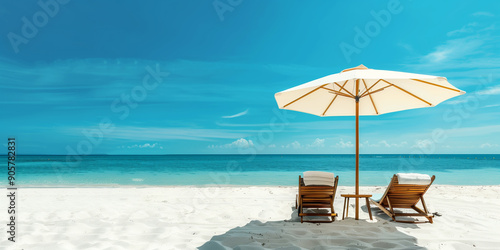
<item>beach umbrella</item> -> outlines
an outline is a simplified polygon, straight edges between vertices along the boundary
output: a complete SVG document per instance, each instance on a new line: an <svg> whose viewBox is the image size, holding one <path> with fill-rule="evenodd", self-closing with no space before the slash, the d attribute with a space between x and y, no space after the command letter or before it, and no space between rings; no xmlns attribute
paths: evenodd
<svg viewBox="0 0 500 250"><path fill-rule="evenodd" d="M359 196L359 115L377 115L409 109L432 107L448 99L466 93L449 83L445 77L409 73L393 71L369 69L363 65L354 68L346 69L338 73L326 76L286 90L276 93L275 98L280 109L292 110L322 116L356 116L356 161L355 194ZM359 201L356 197L356 206L355 219L359 218Z"/></svg>

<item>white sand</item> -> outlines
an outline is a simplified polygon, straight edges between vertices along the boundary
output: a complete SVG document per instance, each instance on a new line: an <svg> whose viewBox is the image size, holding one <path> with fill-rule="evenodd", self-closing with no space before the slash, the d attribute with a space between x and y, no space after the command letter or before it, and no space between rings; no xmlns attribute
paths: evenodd
<svg viewBox="0 0 500 250"><path fill-rule="evenodd" d="M340 197L340 193L352 193L352 187L340 187L335 201L335 209L340 216L336 222L324 224L299 223L294 206L296 187L204 187L96 188L32 188L19 190L17 232L16 243L7 242L6 226L7 216L7 196L2 194L0 201L5 211L0 213L1 230L0 249L89 249L197 249L257 249L261 248L306 249L355 249L359 248L452 249L500 249L500 186L433 186L424 197L431 212L439 212L443 216L434 218L434 223L415 224L395 223L373 205L375 221L369 221L363 201L360 221L351 218L341 221L343 201ZM382 192L386 187L361 187L362 193Z"/></svg>

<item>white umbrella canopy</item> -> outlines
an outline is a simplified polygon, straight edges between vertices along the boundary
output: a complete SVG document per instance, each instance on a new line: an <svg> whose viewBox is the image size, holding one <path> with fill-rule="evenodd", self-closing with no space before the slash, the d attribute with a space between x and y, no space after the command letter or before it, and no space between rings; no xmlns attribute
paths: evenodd
<svg viewBox="0 0 500 250"><path fill-rule="evenodd" d="M361 65L355 68L345 70L340 73L329 75L295 87L276 93L275 98L280 108L308 113L320 116L355 116L355 97L359 95L359 115L376 115L403 110L435 106L445 100L465 93L449 83L445 77L381 70L369 69Z"/></svg>
<svg viewBox="0 0 500 250"><path fill-rule="evenodd" d="M376 115L416 108L433 107L448 99L466 93L449 83L445 77L382 70L368 69L364 65L344 70L340 73L329 75L295 87L276 93L275 98L280 109L287 109L322 116L356 116L356 177L355 194L359 196L359 115ZM359 201L356 197L356 206L355 219L358 219L359 211Z"/></svg>

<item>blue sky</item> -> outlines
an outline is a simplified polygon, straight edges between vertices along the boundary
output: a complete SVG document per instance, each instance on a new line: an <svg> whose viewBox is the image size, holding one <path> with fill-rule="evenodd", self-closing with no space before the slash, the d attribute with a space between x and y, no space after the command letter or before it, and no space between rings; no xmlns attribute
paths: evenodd
<svg viewBox="0 0 500 250"><path fill-rule="evenodd" d="M360 2L336 1L195 1L68 1L42 0L29 2L3 1L0 5L1 33L0 48L0 138L16 137L18 154L133 154L310 153L347 154L354 153L354 117L321 117L290 111L278 110L273 93L361 64L373 68L443 76L467 94L447 101L433 108L411 110L360 119L361 153L407 153L422 154L445 153L500 153L500 81L500 17L494 10L500 6L496 1L465 2L447 1L364 1ZM359 41L360 32L367 36Z"/></svg>

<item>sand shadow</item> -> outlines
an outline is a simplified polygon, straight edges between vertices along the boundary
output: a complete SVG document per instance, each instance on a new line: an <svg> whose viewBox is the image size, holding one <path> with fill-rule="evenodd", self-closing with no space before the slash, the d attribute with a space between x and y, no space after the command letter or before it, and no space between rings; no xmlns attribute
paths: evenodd
<svg viewBox="0 0 500 250"><path fill-rule="evenodd" d="M411 228L415 228L415 225L418 224L429 223L429 221L423 217L414 217L410 216L406 217L404 216L400 216L396 219L399 221L403 221L412 222L414 223L408 223L398 222L398 227ZM392 221L392 218L385 213L380 209L377 207L371 206L371 210L373 215L375 216L380 220L389 221L395 223L397 223ZM401 209L398 208L394 209L395 214L396 213L414 213L414 211L410 209ZM361 208L363 212L368 213L366 206L361 207Z"/></svg>
<svg viewBox="0 0 500 250"><path fill-rule="evenodd" d="M412 224L391 222L388 216L384 214L379 214L375 208L374 221L356 220L349 218L342 220L342 214L332 223L300 223L296 208L292 206L289 220L263 222L256 220L251 221L244 226L231 229L223 234L214 236L207 242L198 248L202 250L235 249L345 249L426 249L417 245L417 239L398 230L396 227L411 228L419 228L418 225ZM366 205L361 209L366 210Z"/></svg>

